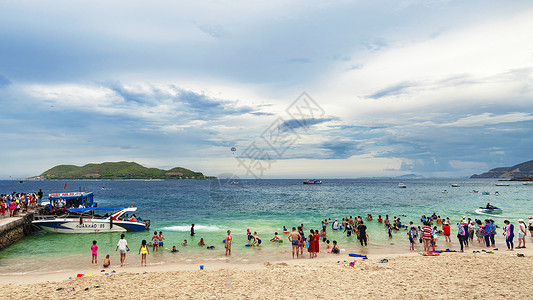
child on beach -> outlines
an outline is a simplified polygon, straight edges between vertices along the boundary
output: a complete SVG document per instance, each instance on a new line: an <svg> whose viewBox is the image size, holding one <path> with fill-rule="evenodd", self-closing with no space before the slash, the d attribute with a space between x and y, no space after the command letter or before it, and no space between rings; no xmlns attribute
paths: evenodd
<svg viewBox="0 0 533 300"><path fill-rule="evenodd" d="M93 245L91 246L92 256L92 264L97 264L97 253L98 248L97 244L96 246L97 242L96 240L93 240Z"/></svg>
<svg viewBox="0 0 533 300"><path fill-rule="evenodd" d="M331 253L336 254L340 254L340 250L337 244L337 242L335 239L333 242L333 247Z"/></svg>
<svg viewBox="0 0 533 300"><path fill-rule="evenodd" d="M392 235L392 227L389 223L387 226L388 230L388 235L391 240L393 236Z"/></svg>
<svg viewBox="0 0 533 300"><path fill-rule="evenodd" d="M144 261L144 266L146 266L146 255L149 254L149 250L147 245L146 240L142 240L142 242L141 246L139 250L139 254L141 254L141 267L143 264Z"/></svg>
<svg viewBox="0 0 533 300"><path fill-rule="evenodd" d="M410 245L410 250L414 250L414 245L416 237L416 233L414 228L411 227L408 233Z"/></svg>
<svg viewBox="0 0 533 300"><path fill-rule="evenodd" d="M157 231L155 231L153 236L152 239L152 244L153 250L152 248L153 252L154 252L158 251L159 245L159 237L157 233Z"/></svg>
<svg viewBox="0 0 533 300"><path fill-rule="evenodd" d="M159 231L159 247L163 247L164 245L164 244L163 240L165 239L162 233L162 231Z"/></svg>
<svg viewBox="0 0 533 300"><path fill-rule="evenodd" d="M254 246L261 246L259 245L263 242L261 240L257 234L257 232L254 232L254 233L252 237L253 240L251 245Z"/></svg>
<svg viewBox="0 0 533 300"><path fill-rule="evenodd" d="M187 240L186 239L182 242L182 246L187 246Z"/></svg>
<svg viewBox="0 0 533 300"><path fill-rule="evenodd" d="M107 254L105 259L104 262L103 267L106 268L110 266L110 256L111 255Z"/></svg>
<svg viewBox="0 0 533 300"><path fill-rule="evenodd" d="M126 253L128 250L129 252L129 247L128 247L126 239L124 234L121 234L121 238L117 244L116 251L119 250L120 250L120 256L121 266L123 266L125 261Z"/></svg>
<svg viewBox="0 0 533 300"><path fill-rule="evenodd" d="M326 247L327 253L331 253L331 247L330 242L328 239L326 242Z"/></svg>

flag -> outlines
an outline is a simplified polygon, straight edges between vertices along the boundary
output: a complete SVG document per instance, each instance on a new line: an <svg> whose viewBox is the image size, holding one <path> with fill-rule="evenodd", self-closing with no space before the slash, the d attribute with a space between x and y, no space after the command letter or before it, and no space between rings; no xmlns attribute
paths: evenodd
<svg viewBox="0 0 533 300"><path fill-rule="evenodd" d="M65 182L64 189L68 188L67 187L67 182Z"/></svg>

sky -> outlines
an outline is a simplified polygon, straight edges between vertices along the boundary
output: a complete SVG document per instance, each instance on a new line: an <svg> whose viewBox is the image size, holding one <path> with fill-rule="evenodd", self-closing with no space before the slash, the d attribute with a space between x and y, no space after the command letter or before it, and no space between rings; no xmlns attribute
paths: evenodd
<svg viewBox="0 0 533 300"><path fill-rule="evenodd" d="M180 166L214 176L229 174L243 178L335 178L390 177L413 174L429 177L466 177L499 166L510 166L533 159L533 1L447 1L443 0L371 1L134 1L44 1L0 1L0 179L29 178L59 164L80 165L110 161L134 161L148 167L169 168Z"/></svg>

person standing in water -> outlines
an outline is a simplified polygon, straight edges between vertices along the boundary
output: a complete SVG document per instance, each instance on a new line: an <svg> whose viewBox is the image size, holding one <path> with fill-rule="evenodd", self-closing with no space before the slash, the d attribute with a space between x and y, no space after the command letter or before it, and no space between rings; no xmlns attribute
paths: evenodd
<svg viewBox="0 0 533 300"><path fill-rule="evenodd" d="M97 264L97 254L98 246L96 245L97 243L96 239L95 241L94 239L93 244L91 247L92 255L92 262L93 264Z"/></svg>
<svg viewBox="0 0 533 300"><path fill-rule="evenodd" d="M289 234L288 239L290 241L292 245L292 256L294 260L295 251L297 259L299 256L299 248L298 250L300 238L300 234L297 232L295 227L293 227L292 230L293 231Z"/></svg>
<svg viewBox="0 0 533 300"><path fill-rule="evenodd" d="M156 230L155 232L154 230L154 236L153 234L152 240L153 252L154 252L158 251L159 245L159 237Z"/></svg>
<svg viewBox="0 0 533 300"><path fill-rule="evenodd" d="M123 234L121 234L121 238L118 243L115 251L120 250L120 256L121 266L124 266L125 262L126 252L130 250L129 249L127 242L124 237L126 236Z"/></svg>
<svg viewBox="0 0 533 300"><path fill-rule="evenodd" d="M191 235L192 236L196 235L195 234L194 228L195 224L192 224L191 227L190 231Z"/></svg>
<svg viewBox="0 0 533 300"><path fill-rule="evenodd" d="M141 254L141 267L143 264L144 261L144 266L146 266L146 257L148 253L149 255L149 250L147 244L146 245L146 240L142 240L142 242L141 246L139 250L139 254Z"/></svg>
<svg viewBox="0 0 533 300"><path fill-rule="evenodd" d="M231 247L232 239L231 232L229 229L227 232L227 235L225 239L225 247L226 251L225 254L226 256L231 255Z"/></svg>

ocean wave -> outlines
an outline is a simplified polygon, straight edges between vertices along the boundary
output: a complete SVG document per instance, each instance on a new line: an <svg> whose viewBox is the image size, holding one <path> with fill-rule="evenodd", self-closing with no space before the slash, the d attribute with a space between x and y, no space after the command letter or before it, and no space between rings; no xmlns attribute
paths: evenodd
<svg viewBox="0 0 533 300"><path fill-rule="evenodd" d="M204 232L215 232L223 230L219 227L214 225L205 225L195 224L194 229L195 227L195 231ZM185 232L189 232L191 227L191 225L176 225L174 226L169 226L161 228L161 230L166 231Z"/></svg>

